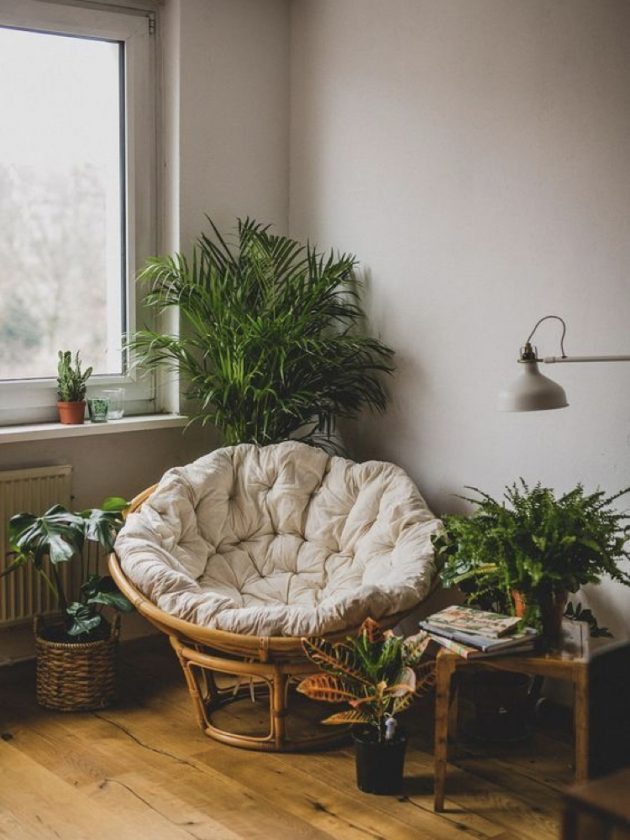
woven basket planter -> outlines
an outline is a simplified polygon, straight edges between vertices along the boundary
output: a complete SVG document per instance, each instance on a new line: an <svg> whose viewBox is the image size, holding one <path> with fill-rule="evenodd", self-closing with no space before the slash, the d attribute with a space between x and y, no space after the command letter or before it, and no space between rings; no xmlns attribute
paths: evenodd
<svg viewBox="0 0 630 840"><path fill-rule="evenodd" d="M102 709L111 704L117 696L116 664L120 619L117 614L113 619L109 638L85 643L69 643L50 641L41 636L42 626L40 617L35 618L35 632L37 663L36 695L38 704L45 708L65 712Z"/></svg>

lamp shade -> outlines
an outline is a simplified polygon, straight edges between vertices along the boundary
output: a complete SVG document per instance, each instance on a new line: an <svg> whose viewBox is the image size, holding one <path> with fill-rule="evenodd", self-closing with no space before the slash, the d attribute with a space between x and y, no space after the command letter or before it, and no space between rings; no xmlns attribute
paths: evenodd
<svg viewBox="0 0 630 840"><path fill-rule="evenodd" d="M566 394L562 387L547 377L540 373L537 362L533 360L521 360L522 372L511 384L499 393L497 407L501 411L536 411L563 408L568 406Z"/></svg>

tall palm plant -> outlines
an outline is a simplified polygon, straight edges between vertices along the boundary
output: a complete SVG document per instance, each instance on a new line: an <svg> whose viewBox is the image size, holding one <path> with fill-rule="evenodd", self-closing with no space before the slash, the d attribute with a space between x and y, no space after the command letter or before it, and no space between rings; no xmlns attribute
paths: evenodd
<svg viewBox="0 0 630 840"><path fill-rule="evenodd" d="M192 419L213 424L222 431L226 445L249 441L262 445L290 438L329 440L337 418L355 418L363 407L384 411L387 399L380 374L392 372L393 351L378 340L360 333L363 315L352 255L321 254L313 246L269 233L269 228L249 219L238 221L235 247L228 244L210 218L213 236L200 235L190 261L181 254L150 259L139 278L149 284L146 305L159 312L177 306L181 321L181 334L174 336L147 329L137 332L130 342L142 365L150 369L167 365L180 372L188 396L196 405Z"/></svg>

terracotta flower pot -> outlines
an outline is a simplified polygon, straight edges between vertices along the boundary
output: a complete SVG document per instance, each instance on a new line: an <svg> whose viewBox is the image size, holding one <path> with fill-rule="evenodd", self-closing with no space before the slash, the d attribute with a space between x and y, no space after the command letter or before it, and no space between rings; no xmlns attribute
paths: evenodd
<svg viewBox="0 0 630 840"><path fill-rule="evenodd" d="M524 617L527 609L527 605L526 600L522 593L517 590L512 590L512 596L514 604L516 616L520 618Z"/></svg>
<svg viewBox="0 0 630 840"><path fill-rule="evenodd" d="M58 401L57 404L60 423L68 425L76 425L84 423L85 407L85 401L73 402L64 402Z"/></svg>

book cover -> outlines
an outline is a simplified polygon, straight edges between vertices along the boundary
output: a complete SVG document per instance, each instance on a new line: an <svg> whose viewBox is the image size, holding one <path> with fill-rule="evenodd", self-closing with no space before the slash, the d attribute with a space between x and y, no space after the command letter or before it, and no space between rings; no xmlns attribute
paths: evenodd
<svg viewBox="0 0 630 840"><path fill-rule="evenodd" d="M485 611L465 606L450 606L430 616L425 620L435 626L443 626L447 629L461 631L469 635L480 636L487 638L499 638L509 633L515 629L520 621L519 617Z"/></svg>
<svg viewBox="0 0 630 840"><path fill-rule="evenodd" d="M450 639L485 652L500 650L508 650L526 641L533 641L538 635L532 627L503 638L492 638L464 633L457 630L451 630L440 625L435 625L427 620L419 622L419 626L431 635Z"/></svg>
<svg viewBox="0 0 630 840"><path fill-rule="evenodd" d="M534 648L534 639L525 639L519 642L519 644L512 647L497 650L485 651L469 646L448 638L430 634L432 639L446 649L466 659L480 659L532 651Z"/></svg>

